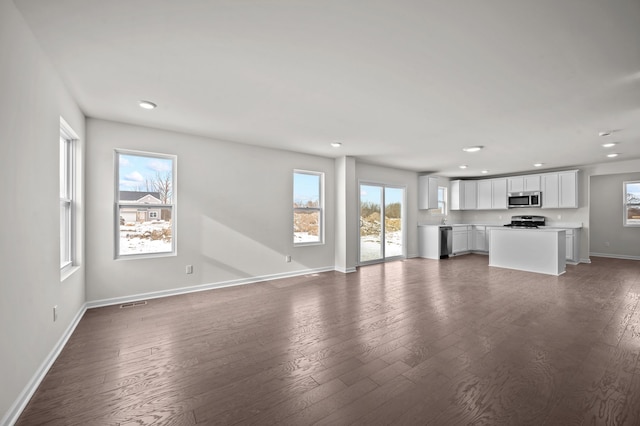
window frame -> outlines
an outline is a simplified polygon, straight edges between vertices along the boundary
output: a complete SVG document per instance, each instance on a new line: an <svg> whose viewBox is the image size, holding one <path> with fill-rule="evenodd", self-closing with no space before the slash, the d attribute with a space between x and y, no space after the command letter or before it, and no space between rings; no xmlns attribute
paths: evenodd
<svg viewBox="0 0 640 426"><path fill-rule="evenodd" d="M438 209L440 213L440 215L445 216L448 214L448 188L445 186L438 186ZM441 191L443 193L442 206L443 207L440 206L441 202L440 195Z"/></svg>
<svg viewBox="0 0 640 426"><path fill-rule="evenodd" d="M177 155L124 149L114 149L114 260L140 259L177 256ZM139 156L149 158L156 158L166 160L171 160L172 167L171 171L172 181L171 203L151 204L128 202L120 202L120 155ZM120 251L120 210L123 208L147 209L151 207L154 209L169 209L171 212L171 250L167 251L147 253L133 253L121 254Z"/></svg>
<svg viewBox="0 0 640 426"><path fill-rule="evenodd" d="M622 186L623 198L623 207L622 211L623 221L623 227L640 227L640 221L631 223L629 223L628 214L628 210L629 206L636 206L640 209L640 201L637 203L629 203L627 200L628 188L627 190L628 185L640 185L640 179L635 181L624 181Z"/></svg>
<svg viewBox="0 0 640 426"><path fill-rule="evenodd" d="M324 182L325 176L324 172L311 171L309 170L294 169L292 176L292 193L294 200L292 212L292 237L293 244L297 247L304 246L323 245L325 242L325 233L324 212L325 208L324 203ZM314 176L318 176L319 194L318 207L295 207L295 174L301 174ZM307 213L317 211L319 216L318 223L319 229L318 233L319 241L315 241L295 242L295 220L296 212L302 212Z"/></svg>
<svg viewBox="0 0 640 426"><path fill-rule="evenodd" d="M78 136L64 119L60 116L59 153L59 176L60 180L59 184L60 206L60 270L63 277L70 273L73 268L77 265L77 251L76 242L77 228L76 198L77 194L76 167L76 148Z"/></svg>

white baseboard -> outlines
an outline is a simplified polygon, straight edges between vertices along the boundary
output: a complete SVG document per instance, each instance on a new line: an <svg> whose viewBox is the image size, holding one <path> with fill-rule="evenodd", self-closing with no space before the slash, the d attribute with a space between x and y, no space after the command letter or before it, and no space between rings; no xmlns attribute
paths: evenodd
<svg viewBox="0 0 640 426"><path fill-rule="evenodd" d="M335 271L347 274L348 273L353 273L357 271L357 268L355 267L343 268L337 267L336 266Z"/></svg>
<svg viewBox="0 0 640 426"><path fill-rule="evenodd" d="M581 258L579 262L580 263L584 263L589 264L591 263L591 259L589 258Z"/></svg>
<svg viewBox="0 0 640 426"><path fill-rule="evenodd" d="M620 255L616 254L598 253L594 253L592 252L588 255L596 257L615 258L615 259L634 260L640 260L640 256L636 256Z"/></svg>
<svg viewBox="0 0 640 426"><path fill-rule="evenodd" d="M331 267L317 268L298 271L252 277L234 280L199 285L138 294L100 300L90 301L86 303L87 309L114 305L136 301L160 298L215 289L249 284L266 281L324 272L338 270L332 266Z"/></svg>
<svg viewBox="0 0 640 426"><path fill-rule="evenodd" d="M45 359L32 378L14 403L5 415L0 421L0 425L7 426L15 424L26 406L51 367L58 357L86 311L86 303L80 309L65 331L49 354Z"/></svg>

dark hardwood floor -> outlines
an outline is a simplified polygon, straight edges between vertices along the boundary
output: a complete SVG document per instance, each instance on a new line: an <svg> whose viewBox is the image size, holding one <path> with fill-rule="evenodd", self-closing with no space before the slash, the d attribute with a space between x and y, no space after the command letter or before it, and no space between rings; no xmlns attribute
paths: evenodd
<svg viewBox="0 0 640 426"><path fill-rule="evenodd" d="M487 256L467 255L443 261L414 259L364 267L349 275L332 272L151 300L146 305L124 308L117 306L88 310L19 420L18 425L191 425L195 424L290 425L469 425L640 425L640 265L639 261L592 258L592 263L568 267L567 274L558 277L487 267Z"/></svg>

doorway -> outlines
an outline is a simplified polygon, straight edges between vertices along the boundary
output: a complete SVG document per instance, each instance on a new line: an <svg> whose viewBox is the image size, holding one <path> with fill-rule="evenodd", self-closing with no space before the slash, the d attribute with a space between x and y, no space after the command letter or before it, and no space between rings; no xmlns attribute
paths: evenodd
<svg viewBox="0 0 640 426"><path fill-rule="evenodd" d="M405 188L391 185L368 183L360 183L360 193L359 264L375 263L405 257L405 235L404 231L405 201Z"/></svg>

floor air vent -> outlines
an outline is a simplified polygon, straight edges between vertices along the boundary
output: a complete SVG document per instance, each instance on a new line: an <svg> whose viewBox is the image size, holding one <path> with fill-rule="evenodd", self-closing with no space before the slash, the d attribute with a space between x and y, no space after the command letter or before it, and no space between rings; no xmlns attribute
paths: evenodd
<svg viewBox="0 0 640 426"><path fill-rule="evenodd" d="M133 302L127 303L120 305L120 308L128 308L137 306L146 305L147 303L147 301L137 301Z"/></svg>

